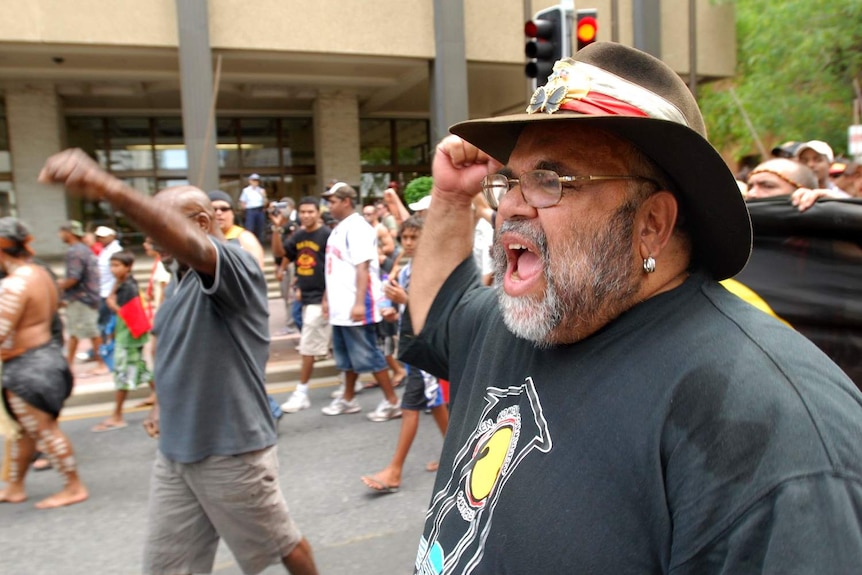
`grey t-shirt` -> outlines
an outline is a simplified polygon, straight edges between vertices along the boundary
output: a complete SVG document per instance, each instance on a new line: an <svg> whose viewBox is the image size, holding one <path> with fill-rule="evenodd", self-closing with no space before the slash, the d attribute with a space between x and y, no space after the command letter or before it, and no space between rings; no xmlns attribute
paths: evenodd
<svg viewBox="0 0 862 575"><path fill-rule="evenodd" d="M473 260L466 260L447 280L429 312L425 327L416 339L404 332L401 359L451 380L452 411L417 562L417 573L585 573L702 575L724 573L856 573L862 561L862 397L849 379L810 342L700 274L693 274L682 286L642 302L582 342L543 350L511 334L504 326L493 289L479 288Z"/></svg>
<svg viewBox="0 0 862 575"><path fill-rule="evenodd" d="M215 277L203 276L191 269L179 282L174 281L156 316L153 332L158 339L154 374L160 409L160 427L159 448L168 459L184 463L195 462L214 455L235 455L264 448L276 443L275 423L270 411L264 385L265 367L269 351L268 307L263 273L255 258L237 246L213 241L219 254Z"/></svg>

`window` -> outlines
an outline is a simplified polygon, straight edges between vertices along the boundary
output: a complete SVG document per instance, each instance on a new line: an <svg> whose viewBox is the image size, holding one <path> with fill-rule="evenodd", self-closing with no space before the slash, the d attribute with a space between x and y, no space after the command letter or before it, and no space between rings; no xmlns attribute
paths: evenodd
<svg viewBox="0 0 862 575"><path fill-rule="evenodd" d="M296 199L316 193L313 124L311 118L217 118L215 129L220 184L221 189L237 198L252 172L258 172L271 198L291 197ZM109 171L143 194L152 195L165 187L188 184L193 175L189 173L188 158L183 136L182 118L178 117L141 117L68 117L67 122L69 143L86 151ZM71 207L72 214L86 222L104 223L124 230L122 215L113 213L108 204L80 201ZM5 134L5 119L0 115L0 183L3 182L4 159L3 150L7 150ZM3 205L3 189L0 185L0 209Z"/></svg>
<svg viewBox="0 0 862 575"><path fill-rule="evenodd" d="M414 178L423 175L430 175L430 123L426 120L394 120L366 119L360 121L360 138L362 177L360 195L366 202L372 199L382 197L382 193L393 180L399 183L399 189L403 189L404 185Z"/></svg>

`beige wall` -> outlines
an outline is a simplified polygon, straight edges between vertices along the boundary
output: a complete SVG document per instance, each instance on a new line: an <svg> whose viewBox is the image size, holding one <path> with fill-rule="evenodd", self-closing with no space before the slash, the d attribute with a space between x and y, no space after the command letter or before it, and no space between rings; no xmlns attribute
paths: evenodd
<svg viewBox="0 0 862 575"><path fill-rule="evenodd" d="M5 94L13 172L18 216L30 225L34 236L34 250L42 256L62 253L62 244L55 233L67 217L65 196L61 188L38 183L37 178L46 158L62 149L61 106L52 84L48 82L28 82L8 87Z"/></svg>
<svg viewBox="0 0 862 575"><path fill-rule="evenodd" d="M176 10L174 0L0 0L0 40L12 42L27 42L120 45L169 47L177 45Z"/></svg>
<svg viewBox="0 0 862 575"><path fill-rule="evenodd" d="M430 58L434 56L433 3L428 0L209 0L211 42L214 48L264 50L280 50L324 53L328 52Z"/></svg>
<svg viewBox="0 0 862 575"><path fill-rule="evenodd" d="M357 186L360 180L361 166L358 152L360 144L358 103L355 95L345 92L321 92L314 105L315 156L316 160L317 182L321 189L330 180L335 179Z"/></svg>
<svg viewBox="0 0 862 575"><path fill-rule="evenodd" d="M209 0L210 37L213 48L223 50L344 54L429 59L434 57L433 0ZM16 16L0 19L0 40L7 42L177 47L177 34L175 0L0 0L0 14ZM466 53L469 61L516 64L524 62L524 0L465 0ZM698 0L698 73L709 76L732 75L736 59L733 4ZM662 57L679 73L688 73L688 0L666 0L662 1ZM579 7L599 9L599 40L611 40L611 0L576 2ZM632 0L618 0L619 41L631 45L632 41ZM529 13L557 4L552 0L532 0Z"/></svg>

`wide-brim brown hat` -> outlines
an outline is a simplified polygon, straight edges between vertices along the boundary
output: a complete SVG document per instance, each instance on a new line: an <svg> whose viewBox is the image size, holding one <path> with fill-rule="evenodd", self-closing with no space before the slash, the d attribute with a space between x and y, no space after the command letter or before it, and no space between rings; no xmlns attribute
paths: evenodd
<svg viewBox="0 0 862 575"><path fill-rule="evenodd" d="M617 43L597 42L581 50L572 58L557 62L547 84L536 90L526 113L462 122L451 127L450 131L476 146L500 162L506 164L524 127L541 122L572 122L572 128L591 127L605 130L631 142L666 173L680 202L686 229L692 237L695 263L703 265L717 281L731 277L743 269L751 253L752 231L748 211L732 173L719 154L707 140L703 119L696 102L688 88L674 71L661 61L641 51Z"/></svg>

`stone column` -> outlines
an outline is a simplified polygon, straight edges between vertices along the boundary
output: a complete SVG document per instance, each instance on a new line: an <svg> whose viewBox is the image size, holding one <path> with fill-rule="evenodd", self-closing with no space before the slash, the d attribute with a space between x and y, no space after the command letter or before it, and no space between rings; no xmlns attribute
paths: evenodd
<svg viewBox="0 0 862 575"><path fill-rule="evenodd" d="M361 174L360 155L359 114L358 100L355 94L340 92L323 92L318 95L314 105L314 123L315 155L317 179L317 194L322 193L326 184L332 179L343 181L358 189Z"/></svg>
<svg viewBox="0 0 862 575"><path fill-rule="evenodd" d="M61 112L61 102L52 83L34 81L8 86L5 92L5 99L17 216L30 225L34 238L33 246L39 257L50 257L65 253L65 247L57 236L58 227L67 219L67 200L61 188L56 186L45 186L37 182L38 175L46 159L63 148L64 130Z"/></svg>

